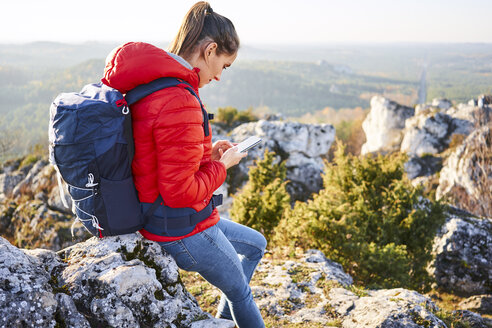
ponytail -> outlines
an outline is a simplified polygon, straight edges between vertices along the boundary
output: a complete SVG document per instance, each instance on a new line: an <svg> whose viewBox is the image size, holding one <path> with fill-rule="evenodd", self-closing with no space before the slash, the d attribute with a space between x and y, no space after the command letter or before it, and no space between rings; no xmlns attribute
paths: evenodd
<svg viewBox="0 0 492 328"><path fill-rule="evenodd" d="M201 1L193 5L187 13L184 18L178 33L175 38L168 47L168 51L184 58L188 58L193 54L197 47L201 45L202 41L211 41L217 43L217 55L224 53L232 55L238 51L240 42L232 22L227 18L214 12L208 2Z"/></svg>

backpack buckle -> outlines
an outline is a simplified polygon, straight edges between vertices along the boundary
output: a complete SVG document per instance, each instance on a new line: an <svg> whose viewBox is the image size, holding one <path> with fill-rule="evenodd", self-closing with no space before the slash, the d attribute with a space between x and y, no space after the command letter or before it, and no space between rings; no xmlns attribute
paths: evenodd
<svg viewBox="0 0 492 328"><path fill-rule="evenodd" d="M222 205L223 201L223 194L221 194L215 195L215 193L212 197L210 203L211 201L212 209L213 209L221 205Z"/></svg>
<svg viewBox="0 0 492 328"><path fill-rule="evenodd" d="M88 182L85 186L88 188L92 188L98 185L98 183L93 181L95 180L93 173L89 173L88 176Z"/></svg>

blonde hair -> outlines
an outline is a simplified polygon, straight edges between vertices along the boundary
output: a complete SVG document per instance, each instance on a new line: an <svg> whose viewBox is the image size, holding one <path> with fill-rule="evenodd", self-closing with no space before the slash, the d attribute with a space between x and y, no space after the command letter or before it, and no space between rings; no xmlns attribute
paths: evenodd
<svg viewBox="0 0 492 328"><path fill-rule="evenodd" d="M184 58L188 58L193 54L203 41L211 41L217 43L217 55L224 53L231 55L235 54L239 48L240 42L233 23L227 18L214 12L208 2L201 1L193 5L187 13L183 20L177 35L168 47L168 51Z"/></svg>

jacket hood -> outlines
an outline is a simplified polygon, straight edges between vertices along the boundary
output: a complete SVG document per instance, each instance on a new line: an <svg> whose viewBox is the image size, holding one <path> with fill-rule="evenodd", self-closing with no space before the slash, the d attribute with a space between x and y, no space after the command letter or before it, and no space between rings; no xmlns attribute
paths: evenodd
<svg viewBox="0 0 492 328"><path fill-rule="evenodd" d="M198 90L199 80L198 69L192 69L181 57L167 52L157 47L147 43L139 42L129 42L113 50L106 60L106 66L104 72L104 77L100 80L106 85L125 93L139 85L147 83L162 77L173 77L182 79L189 83L194 89Z"/></svg>

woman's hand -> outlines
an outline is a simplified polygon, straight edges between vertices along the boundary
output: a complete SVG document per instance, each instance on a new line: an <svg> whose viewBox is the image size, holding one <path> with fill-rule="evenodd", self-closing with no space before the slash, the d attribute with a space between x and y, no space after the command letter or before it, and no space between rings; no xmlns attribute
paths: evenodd
<svg viewBox="0 0 492 328"><path fill-rule="evenodd" d="M234 146L230 141L224 140L221 140L217 141L213 144L211 156L211 160L220 160L226 151Z"/></svg>
<svg viewBox="0 0 492 328"><path fill-rule="evenodd" d="M237 146L233 146L235 147L230 148L224 152L222 156L219 161L225 164L226 168L227 169L239 163L241 159L247 156L247 152L240 153Z"/></svg>

